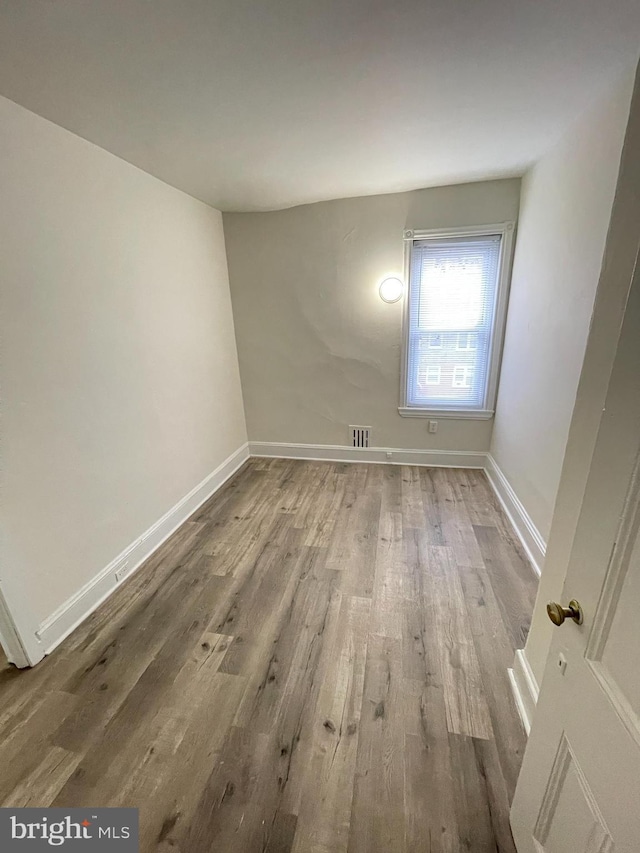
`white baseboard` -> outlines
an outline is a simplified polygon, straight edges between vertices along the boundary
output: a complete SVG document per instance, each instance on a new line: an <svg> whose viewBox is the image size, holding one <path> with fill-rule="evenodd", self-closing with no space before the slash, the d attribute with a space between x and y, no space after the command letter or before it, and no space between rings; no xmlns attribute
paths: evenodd
<svg viewBox="0 0 640 853"><path fill-rule="evenodd" d="M5 654L8 661L20 669L33 665L43 658L39 643L35 637L30 645L24 642L14 622L12 614L8 606L2 590L0 590L0 645Z"/></svg>
<svg viewBox="0 0 640 853"><path fill-rule="evenodd" d="M145 562L170 535L182 524L234 474L249 457L248 443L245 443L140 536L41 624L35 634L42 644L44 654L48 654L58 645ZM128 563L126 575L120 580L116 580L115 573L126 562Z"/></svg>
<svg viewBox="0 0 640 853"><path fill-rule="evenodd" d="M485 472L494 491L513 527L536 573L540 576L544 562L546 551L546 543L510 484L490 453L486 453L485 462Z"/></svg>
<svg viewBox="0 0 640 853"><path fill-rule="evenodd" d="M316 461L331 461L365 463L412 465L435 467L467 468L484 469L486 456L485 452L383 448L355 448L350 446L301 444L270 442L252 442L249 445L251 456L260 457L298 459Z"/></svg>
<svg viewBox="0 0 640 853"><path fill-rule="evenodd" d="M500 503L523 547L535 572L540 576L544 563L546 551L546 543L510 484L490 453L486 453L485 473ZM513 668L507 670L516 705L525 730L528 736L538 698L539 688L535 677L531 669L524 648L516 651Z"/></svg>
<svg viewBox="0 0 640 853"><path fill-rule="evenodd" d="M526 657L525 650L520 649L516 651L513 668L508 670L510 680L516 704L522 720L527 735L529 734L534 713L538 698L539 688L537 682Z"/></svg>

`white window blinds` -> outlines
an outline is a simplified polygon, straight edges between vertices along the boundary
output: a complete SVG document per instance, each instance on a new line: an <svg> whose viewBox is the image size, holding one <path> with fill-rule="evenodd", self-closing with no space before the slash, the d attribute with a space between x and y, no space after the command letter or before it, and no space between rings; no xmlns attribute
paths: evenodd
<svg viewBox="0 0 640 853"><path fill-rule="evenodd" d="M486 408L499 279L502 235L498 234L414 240L411 247L408 315L407 406L431 409L482 409Z"/></svg>

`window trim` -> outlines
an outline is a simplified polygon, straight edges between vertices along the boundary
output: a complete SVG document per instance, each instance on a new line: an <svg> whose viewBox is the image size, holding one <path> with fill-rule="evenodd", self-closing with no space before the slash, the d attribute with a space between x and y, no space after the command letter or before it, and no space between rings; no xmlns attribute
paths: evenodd
<svg viewBox="0 0 640 853"><path fill-rule="evenodd" d="M404 231L404 277L406 285L402 317L402 347L399 414L404 417L433 417L463 419L491 419L494 415L504 338L510 282L515 224L514 220L501 223L455 228ZM483 408L464 408L431 406L426 408L407 405L407 389L409 346L409 321L411 277L410 277L413 242L419 240L454 238L501 235L497 293L494 310L493 331L489 354L489 361Z"/></svg>

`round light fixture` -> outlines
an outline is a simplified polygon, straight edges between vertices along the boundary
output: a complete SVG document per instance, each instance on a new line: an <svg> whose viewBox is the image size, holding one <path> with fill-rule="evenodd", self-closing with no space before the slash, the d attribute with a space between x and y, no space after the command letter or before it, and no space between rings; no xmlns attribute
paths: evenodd
<svg viewBox="0 0 640 853"><path fill-rule="evenodd" d="M394 303L400 300L403 294L404 286L402 280L396 277L387 277L380 283L379 290L380 298L387 303Z"/></svg>

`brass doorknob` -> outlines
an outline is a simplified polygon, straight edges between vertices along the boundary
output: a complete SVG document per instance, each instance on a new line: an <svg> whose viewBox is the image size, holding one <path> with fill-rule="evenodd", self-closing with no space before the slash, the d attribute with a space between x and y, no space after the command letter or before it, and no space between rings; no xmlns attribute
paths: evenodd
<svg viewBox="0 0 640 853"><path fill-rule="evenodd" d="M577 600L574 599L569 602L569 607L564 607L558 603L552 601L547 604L547 613L551 621L557 626L562 625L568 617L579 625L583 623L583 612L581 606Z"/></svg>

